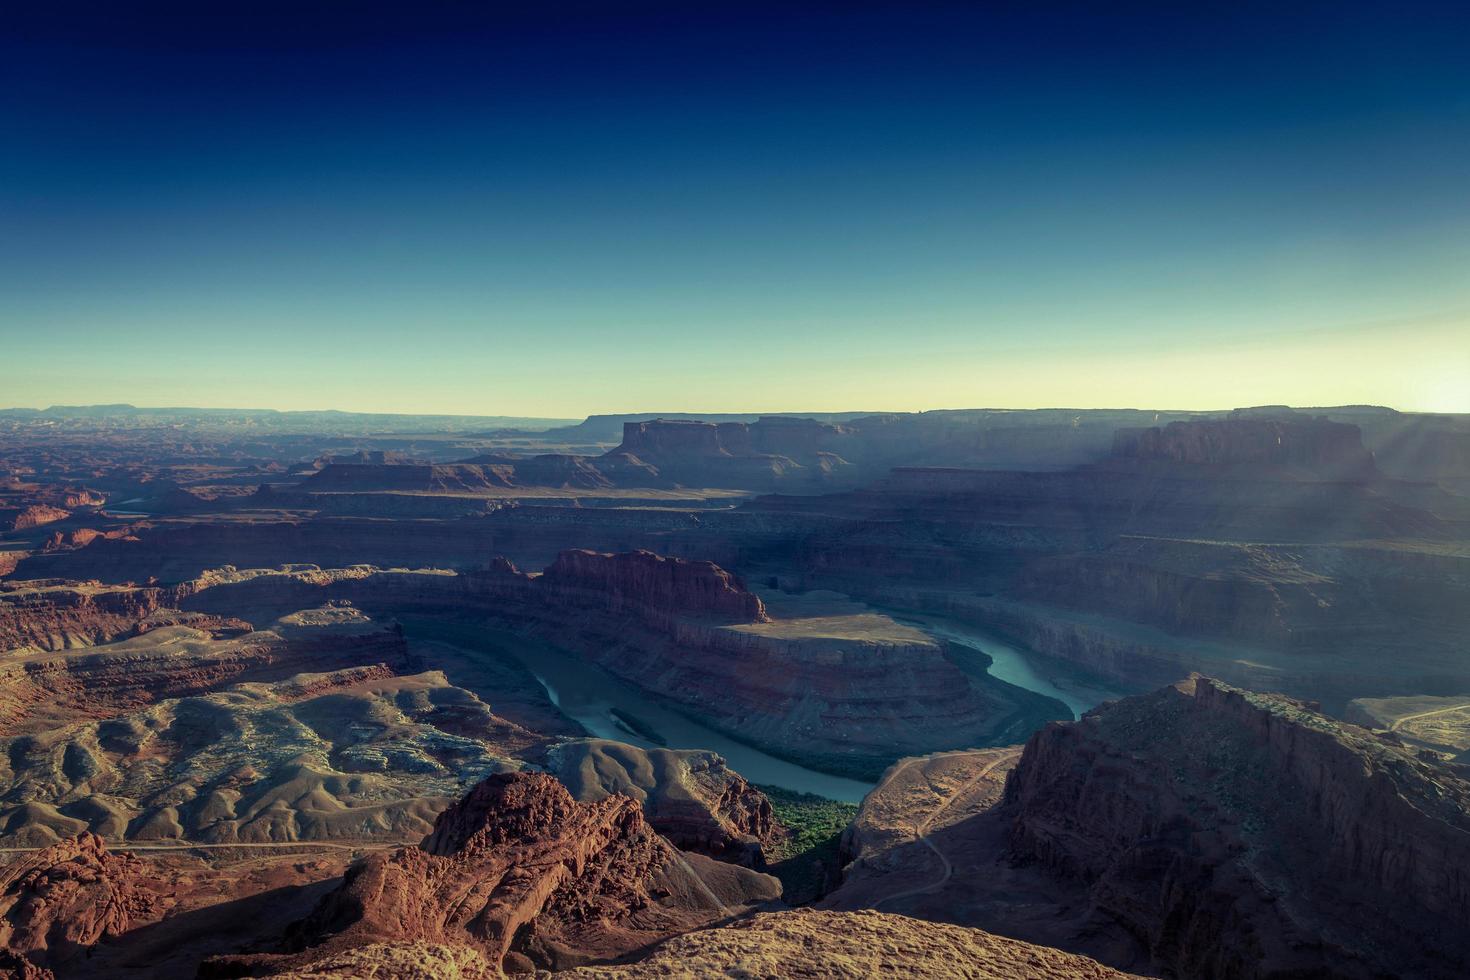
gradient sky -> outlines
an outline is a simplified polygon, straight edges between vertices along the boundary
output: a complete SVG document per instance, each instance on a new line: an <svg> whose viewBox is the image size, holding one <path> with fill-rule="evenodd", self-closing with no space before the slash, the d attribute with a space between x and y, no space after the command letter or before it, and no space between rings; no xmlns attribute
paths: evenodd
<svg viewBox="0 0 1470 980"><path fill-rule="evenodd" d="M1470 411L1470 17L1463 4L1185 4L729 4L221 3L177 5L48 3L0 21L0 405L107 403L555 415L647 410L769 411L1008 406L1217 408L1260 403L1379 403L1407 409Z"/></svg>

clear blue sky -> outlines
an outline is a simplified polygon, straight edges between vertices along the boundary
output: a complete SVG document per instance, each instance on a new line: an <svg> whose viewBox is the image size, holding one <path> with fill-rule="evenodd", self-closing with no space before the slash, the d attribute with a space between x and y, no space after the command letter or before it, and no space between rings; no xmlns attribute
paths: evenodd
<svg viewBox="0 0 1470 980"><path fill-rule="evenodd" d="M1363 402L1470 412L1470 18L1462 4L1135 5L961 4L289 4L61 4L41 14L8 13L0 40L0 406L97 402L574 416L596 411L890 409L1011 405L1206 407Z"/></svg>

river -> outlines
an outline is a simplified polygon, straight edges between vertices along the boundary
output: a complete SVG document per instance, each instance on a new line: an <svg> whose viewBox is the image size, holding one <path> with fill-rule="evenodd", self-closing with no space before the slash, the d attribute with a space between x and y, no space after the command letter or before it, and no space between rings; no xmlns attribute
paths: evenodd
<svg viewBox="0 0 1470 980"><path fill-rule="evenodd" d="M874 784L819 772L771 755L701 724L583 659L549 645L522 637L512 639L496 630L455 630L456 635L434 636L466 651L515 660L534 676L555 706L595 736L630 743L644 748L701 749L718 752L732 768L752 782L847 802L860 802ZM1013 645L981 629L944 620L904 620L931 635L990 655L989 675L1057 699L1078 715L1116 694L1053 674ZM959 667L972 675L988 672L983 659L953 650ZM443 634L420 626L419 631Z"/></svg>
<svg viewBox="0 0 1470 980"><path fill-rule="evenodd" d="M819 772L765 753L686 717L592 664L549 645L519 638L512 642L498 642L496 630L477 631L476 643L460 629L453 635L421 625L414 631L460 648L517 660L535 677L558 708L597 737L626 742L645 748L700 749L715 751L737 772L753 783L769 785L857 804L874 784Z"/></svg>
<svg viewBox="0 0 1470 980"><path fill-rule="evenodd" d="M1122 697L1121 693L1094 685L1064 672L1027 653L1012 643L979 627L938 619L909 619L894 616L934 637L982 652L992 658L988 668L977 658L966 661L963 650L952 650L951 656L964 669L972 673L984 672L1006 682L1059 700L1072 711L1074 719L1102 702Z"/></svg>

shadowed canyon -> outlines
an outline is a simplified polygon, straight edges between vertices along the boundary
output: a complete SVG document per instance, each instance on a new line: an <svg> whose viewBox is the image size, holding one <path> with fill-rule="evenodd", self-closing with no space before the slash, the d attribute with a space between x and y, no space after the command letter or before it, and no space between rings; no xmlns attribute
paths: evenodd
<svg viewBox="0 0 1470 980"><path fill-rule="evenodd" d="M470 977L565 972L575 976L871 976L1376 978L1464 976L1470 953L1470 418L1361 408L1203 413L992 411L802 417L597 416L577 424L115 408L0 413L0 829L0 972L17 977Z"/></svg>

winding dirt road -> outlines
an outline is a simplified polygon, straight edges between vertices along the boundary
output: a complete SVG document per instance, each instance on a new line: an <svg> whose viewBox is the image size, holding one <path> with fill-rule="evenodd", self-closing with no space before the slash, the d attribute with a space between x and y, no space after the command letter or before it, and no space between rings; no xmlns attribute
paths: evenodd
<svg viewBox="0 0 1470 980"><path fill-rule="evenodd" d="M931 893L944 887L953 876L953 866L950 860L929 836L928 831L941 816L974 785L991 774L996 768L1018 757L1022 753L1018 750L1000 756L988 763L974 776L965 782L926 818L913 828L918 842L930 849L940 860L943 872L936 881L885 896L874 905L875 910L888 902L921 894ZM925 758L917 758L908 761L894 776L915 764L925 762Z"/></svg>

